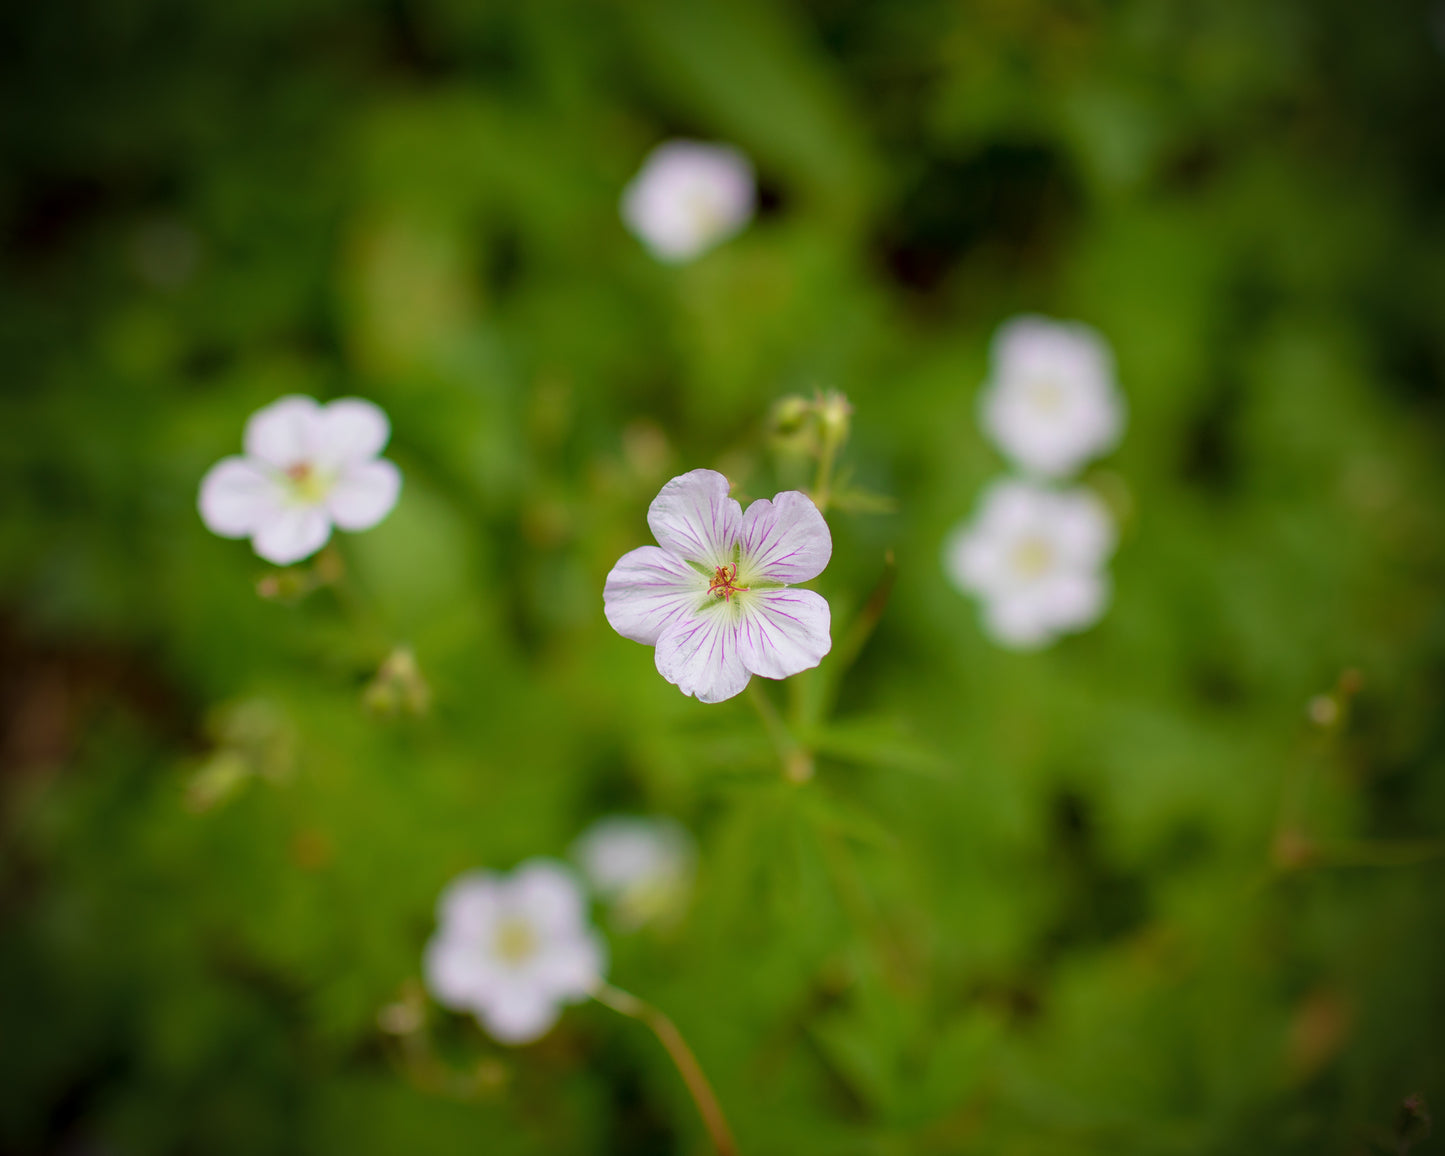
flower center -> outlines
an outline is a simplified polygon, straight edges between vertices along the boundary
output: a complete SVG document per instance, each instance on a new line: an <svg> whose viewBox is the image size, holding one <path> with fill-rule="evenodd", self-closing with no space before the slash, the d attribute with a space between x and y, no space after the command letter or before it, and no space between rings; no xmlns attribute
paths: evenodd
<svg viewBox="0 0 1445 1156"><path fill-rule="evenodd" d="M515 966L524 962L536 953L539 945L537 937L531 925L525 919L510 917L502 920L496 929L492 945L495 955L505 963Z"/></svg>
<svg viewBox="0 0 1445 1156"><path fill-rule="evenodd" d="M1053 566L1054 554L1051 544L1039 538L1026 538L1017 544L1011 553L1011 560L1016 573L1021 577L1027 579L1038 578Z"/></svg>
<svg viewBox="0 0 1445 1156"><path fill-rule="evenodd" d="M716 567L714 575L710 582L708 592L729 602L734 594L746 591L748 587L737 585L738 566L736 562L725 566L721 565Z"/></svg>
<svg viewBox="0 0 1445 1156"><path fill-rule="evenodd" d="M289 483L293 498L304 504L318 504L323 500L329 488L328 480L317 471L312 463L303 461L294 463L285 469L285 475Z"/></svg>
<svg viewBox="0 0 1445 1156"><path fill-rule="evenodd" d="M1065 407L1066 392L1058 382L1048 378L1039 378L1030 383L1029 398L1034 408L1041 413L1055 415Z"/></svg>

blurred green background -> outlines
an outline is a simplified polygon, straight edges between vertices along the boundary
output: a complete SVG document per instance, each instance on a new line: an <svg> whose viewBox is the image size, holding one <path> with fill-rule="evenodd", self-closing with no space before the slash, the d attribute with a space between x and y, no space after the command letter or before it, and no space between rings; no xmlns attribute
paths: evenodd
<svg viewBox="0 0 1445 1156"><path fill-rule="evenodd" d="M642 1027L594 1004L571 1010L540 1045L506 1050L464 1018L431 1010L423 1035L450 1078L430 1079L377 1016L416 984L438 890L460 870L564 852L594 817L615 811L676 815L700 842L698 888L681 924L610 937L613 979L672 1013L713 1079L746 1155L1398 1153L1404 1097L1445 1105L1445 513L1445 22L1433 4L1299 0L634 2L429 0L73 0L7 7L0 17L0 349L0 718L0 1151L82 1156L158 1153L703 1153L707 1142L676 1072ZM745 698L710 707L682 697L601 615L601 581L620 554L647 541L645 506L669 475L711 465L756 497L798 482L768 449L768 406L817 385L844 389L857 409L846 464L896 512L834 515L835 559L820 580L842 639L894 554L898 581L876 631L850 669L835 655L771 694L816 719L817 778L788 784ZM1123 519L1114 605L1100 626L1036 655L999 651L940 571L941 540L1002 467L973 418L993 328L1022 309L1090 322L1113 342L1132 416L1123 447L1088 477ZM264 562L201 526L195 490L254 409L288 393L370 397L390 413L404 496L380 528L339 540L348 582L289 603L256 596ZM659 267L619 223L617 197L651 146L675 134L738 144L759 166L764 207L746 233L685 268ZM363 693L388 652L412 645L434 701L420 718L367 711Z"/></svg>

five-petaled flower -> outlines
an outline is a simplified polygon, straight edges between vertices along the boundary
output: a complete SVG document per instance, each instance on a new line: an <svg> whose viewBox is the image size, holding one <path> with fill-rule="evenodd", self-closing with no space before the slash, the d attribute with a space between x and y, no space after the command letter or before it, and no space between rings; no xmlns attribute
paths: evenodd
<svg viewBox="0 0 1445 1156"><path fill-rule="evenodd" d="M670 263L685 263L741 230L754 214L756 196L754 171L746 156L734 147L675 139L656 146L623 193L621 209L624 222L659 260Z"/></svg>
<svg viewBox="0 0 1445 1156"><path fill-rule="evenodd" d="M390 425L383 411L368 401L349 397L322 406L308 396L287 396L251 415L244 432L245 455L224 458L209 470L200 486L199 511L208 529L227 538L249 537L258 556L278 565L288 565L308 557L328 541L333 525L351 531L367 529L379 523L397 503L402 475L392 462L378 457L390 437Z"/></svg>
<svg viewBox="0 0 1445 1156"><path fill-rule="evenodd" d="M524 1044L539 1038L554 1025L562 1005L587 999L601 981L606 961L605 945L587 921L585 897L574 875L562 863L534 858L507 875L481 870L464 874L447 886L438 903L438 929L427 946L423 963L428 986L439 1001L454 1010L471 1011L491 1035L505 1044Z"/></svg>
<svg viewBox="0 0 1445 1156"><path fill-rule="evenodd" d="M1024 315L1006 322L997 332L991 349L992 377L980 397L980 423L999 449L1022 470L1040 477L1059 479L1070 475L1088 461L1113 449L1122 433L1125 417L1123 400L1115 384L1113 355L1101 334L1085 324L1054 322L1043 317Z"/></svg>
<svg viewBox="0 0 1445 1156"><path fill-rule="evenodd" d="M819 575L831 558L832 536L820 511L804 493L789 491L753 502L745 512L729 495L728 479L713 470L699 469L668 481L649 508L648 523L659 545L640 547L623 556L605 580L604 607L608 621L622 636L655 648L656 667L667 680L705 703L719 702L741 693L753 674L780 680L817 665L831 648L829 606L818 593L788 587Z"/></svg>
<svg viewBox="0 0 1445 1156"><path fill-rule="evenodd" d="M977 595L984 603L983 622L988 633L1001 644L1016 649L1034 649L1050 643L1057 634L1086 628L1101 615L1109 599L1109 578L1103 567L1115 545L1115 528L1104 504L1085 488L1055 491L1030 482L1009 480L994 483L984 494L974 520L959 527L945 544L944 563L948 576L961 591Z"/></svg>

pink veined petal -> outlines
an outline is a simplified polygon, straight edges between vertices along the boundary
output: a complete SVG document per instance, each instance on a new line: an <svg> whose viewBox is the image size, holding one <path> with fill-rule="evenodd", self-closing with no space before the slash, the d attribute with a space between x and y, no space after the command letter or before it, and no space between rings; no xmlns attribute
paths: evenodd
<svg viewBox="0 0 1445 1156"><path fill-rule="evenodd" d="M291 506L279 510L258 526L252 536L253 549L264 559L278 565L288 565L299 561L313 554L325 544L331 534L331 522L322 508L311 506Z"/></svg>
<svg viewBox="0 0 1445 1156"><path fill-rule="evenodd" d="M343 468L326 497L326 507L334 523L343 530L358 531L373 527L386 517L396 504L401 488L400 470L386 458L352 463Z"/></svg>
<svg viewBox="0 0 1445 1156"><path fill-rule="evenodd" d="M737 631L737 641L744 666L754 674L773 679L782 679L817 666L831 649L830 609L825 599L814 591L793 589L753 590L741 596L743 610Z"/></svg>
<svg viewBox="0 0 1445 1156"><path fill-rule="evenodd" d="M321 408L313 398L291 394L252 414L245 427L244 446L246 454L282 470L299 463L312 461L317 450Z"/></svg>
<svg viewBox="0 0 1445 1156"><path fill-rule="evenodd" d="M557 862L539 858L521 864L506 883L505 904L541 931L552 937L574 936L585 924L585 906L580 885L570 870Z"/></svg>
<svg viewBox="0 0 1445 1156"><path fill-rule="evenodd" d="M360 462L377 456L385 446L390 436L390 423L385 413L372 402L358 398L345 398L331 402L320 409L316 419L316 452L318 461L333 466Z"/></svg>
<svg viewBox="0 0 1445 1156"><path fill-rule="evenodd" d="M544 992L522 983L513 983L491 990L478 1012L478 1018L486 1030L500 1042L512 1045L521 1045L533 1042L547 1033L555 1023L559 1014L557 1003Z"/></svg>
<svg viewBox="0 0 1445 1156"><path fill-rule="evenodd" d="M716 601L701 612L683 619L664 632L656 645L655 660L658 671L685 694L694 695L700 702L711 703L723 701L740 693L749 681L750 675L740 655L737 639L739 613L735 608L721 601Z"/></svg>
<svg viewBox="0 0 1445 1156"><path fill-rule="evenodd" d="M740 504L728 496L730 487L726 478L715 470L699 469L669 480L650 505L647 520L656 540L662 548L686 561L701 563L710 570L718 566L731 564L742 518Z"/></svg>
<svg viewBox="0 0 1445 1156"><path fill-rule="evenodd" d="M604 587L604 611L609 623L621 636L646 645L655 645L663 632L682 618L705 604L709 580L677 556L654 545L635 549L622 557L609 574Z"/></svg>
<svg viewBox="0 0 1445 1156"><path fill-rule="evenodd" d="M201 483L198 500L199 511L204 524L215 534L230 538L246 537L280 510L284 501L284 492L273 475L253 461L239 456L232 456L221 460L208 471Z"/></svg>
<svg viewBox="0 0 1445 1156"><path fill-rule="evenodd" d="M832 554L832 539L826 520L809 497L797 490L779 493L772 501L761 499L753 502L744 514L740 536L743 570L749 579L794 584L812 579L825 568Z"/></svg>

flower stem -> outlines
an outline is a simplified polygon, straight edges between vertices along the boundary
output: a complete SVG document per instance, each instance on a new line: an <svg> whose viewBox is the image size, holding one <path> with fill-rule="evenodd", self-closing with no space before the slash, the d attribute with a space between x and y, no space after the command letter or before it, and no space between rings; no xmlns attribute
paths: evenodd
<svg viewBox="0 0 1445 1156"><path fill-rule="evenodd" d="M819 452L818 468L810 497L820 512L826 514L831 497L831 485L834 466L839 444L836 438L825 432Z"/></svg>
<svg viewBox="0 0 1445 1156"><path fill-rule="evenodd" d="M620 1013L643 1023L654 1032L676 1066L690 1093L719 1156L737 1156L738 1150L720 1105L694 1054L673 1022L657 1008L632 994L604 982L600 982L591 994L600 1002Z"/></svg>
<svg viewBox="0 0 1445 1156"><path fill-rule="evenodd" d="M777 752L785 777L796 783L803 783L812 778L814 771L813 753L795 739L766 692L755 679L749 681L746 692L760 716Z"/></svg>

